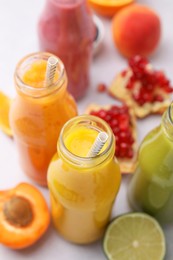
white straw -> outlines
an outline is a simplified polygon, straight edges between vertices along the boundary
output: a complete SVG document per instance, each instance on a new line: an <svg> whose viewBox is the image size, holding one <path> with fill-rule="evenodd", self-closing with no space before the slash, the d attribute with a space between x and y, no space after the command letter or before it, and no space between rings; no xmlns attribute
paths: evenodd
<svg viewBox="0 0 173 260"><path fill-rule="evenodd" d="M107 133L103 132L100 132L97 137L93 145L88 153L87 157L94 157L99 154L99 153L106 142L108 138L108 137Z"/></svg>
<svg viewBox="0 0 173 260"><path fill-rule="evenodd" d="M46 87L48 87L53 83L54 79L57 66L58 62L58 59L56 57L53 56L49 57L49 58L47 62L46 74L46 78L45 81Z"/></svg>

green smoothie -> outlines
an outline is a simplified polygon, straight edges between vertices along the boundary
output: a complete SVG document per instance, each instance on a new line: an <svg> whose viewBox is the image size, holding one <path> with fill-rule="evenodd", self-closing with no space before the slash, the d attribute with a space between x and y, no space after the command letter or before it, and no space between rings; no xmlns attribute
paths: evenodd
<svg viewBox="0 0 173 260"><path fill-rule="evenodd" d="M167 111L163 117L161 126L158 127L151 131L144 139L140 148L139 157L139 162L138 167L130 183L128 193L129 202L134 209L138 211L143 211L153 216L163 223L169 222L173 221L173 124L170 115Z"/></svg>

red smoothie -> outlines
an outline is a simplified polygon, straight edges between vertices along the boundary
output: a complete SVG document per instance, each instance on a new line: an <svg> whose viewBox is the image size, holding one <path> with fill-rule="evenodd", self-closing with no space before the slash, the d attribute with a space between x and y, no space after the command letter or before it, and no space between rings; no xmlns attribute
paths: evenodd
<svg viewBox="0 0 173 260"><path fill-rule="evenodd" d="M92 44L96 33L90 10L87 5L86 0L46 0L46 4L43 12L40 18L38 26L39 42L41 50L53 53L57 55L63 62L65 66L67 73L69 81L68 85L68 89L75 98L78 99L85 95L87 89L89 85L89 71L92 54Z"/></svg>

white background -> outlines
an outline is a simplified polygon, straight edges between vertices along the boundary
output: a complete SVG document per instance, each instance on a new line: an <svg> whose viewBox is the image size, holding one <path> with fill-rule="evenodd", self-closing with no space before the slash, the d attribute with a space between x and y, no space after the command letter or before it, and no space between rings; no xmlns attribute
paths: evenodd
<svg viewBox="0 0 173 260"><path fill-rule="evenodd" d="M44 5L44 0L0 0L0 89L12 97L16 96L13 81L13 75L16 64L23 56L32 52L38 51L37 30L37 23L39 15ZM85 246L78 246L69 243L60 238L51 225L48 231L40 241L33 246L27 249L19 251L13 251L0 245L0 260L19 260L23 259L46 260L52 260L56 259L65 260L87 260L91 259L98 260L104 260L105 257L102 251L102 245L101 241L91 245ZM103 82L110 85L114 75L126 67L126 61L118 52L114 47L111 36L111 24L109 19L102 19L105 29L104 47L98 56L94 58L91 69L91 83L90 90L85 98L78 103L80 113L82 113L88 104L92 102L96 102L100 104L113 104L114 100L106 96L106 94L98 94L96 90L97 83ZM165 70L168 77L173 81L173 32L172 28L173 20L173 4L172 0L140 0L139 3L145 4L153 8L160 16L162 23L162 37L160 45L157 51L150 59L156 68ZM0 189L7 189L15 186L20 182L27 182L32 183L22 172L18 163L18 157L16 148L13 141L0 132ZM113 216L115 216L130 211L126 198L127 183L130 177L124 176L123 180L116 204L113 209ZM160 122L160 116L151 116L143 120L138 121L138 141L140 142L146 133ZM173 244L173 226L168 226L165 231L167 242L167 255L166 260L173 260L173 247L171 252L171 244ZM48 190L37 186L44 195L49 205L49 197Z"/></svg>

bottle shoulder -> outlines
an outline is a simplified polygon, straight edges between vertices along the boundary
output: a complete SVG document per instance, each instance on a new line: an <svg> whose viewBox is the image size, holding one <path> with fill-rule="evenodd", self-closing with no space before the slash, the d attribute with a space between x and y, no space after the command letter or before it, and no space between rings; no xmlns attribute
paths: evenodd
<svg viewBox="0 0 173 260"><path fill-rule="evenodd" d="M47 13L47 11L45 11L40 18L39 22L38 23L38 34L41 41L45 41L45 39L48 41L56 41L56 44L61 45L62 43L62 47L74 44L78 45L78 49L80 46L82 42L83 46L84 44L93 42L94 38L96 34L96 27L93 20L91 15L86 14L82 15L74 15L74 14L70 16L62 15L62 13L56 13L56 15L52 12Z"/></svg>
<svg viewBox="0 0 173 260"><path fill-rule="evenodd" d="M141 147L147 143L147 142L149 143L151 142L156 138L160 136L162 136L162 132L161 125L160 125L156 127L150 131L146 135L143 140L141 144Z"/></svg>
<svg viewBox="0 0 173 260"><path fill-rule="evenodd" d="M173 143L167 136L164 131L162 126L159 126L151 131L144 139L140 147L139 154L139 163L144 166L145 164L145 168L155 167L158 168L160 164L162 164L166 160L169 165L171 162L169 158L173 156Z"/></svg>

